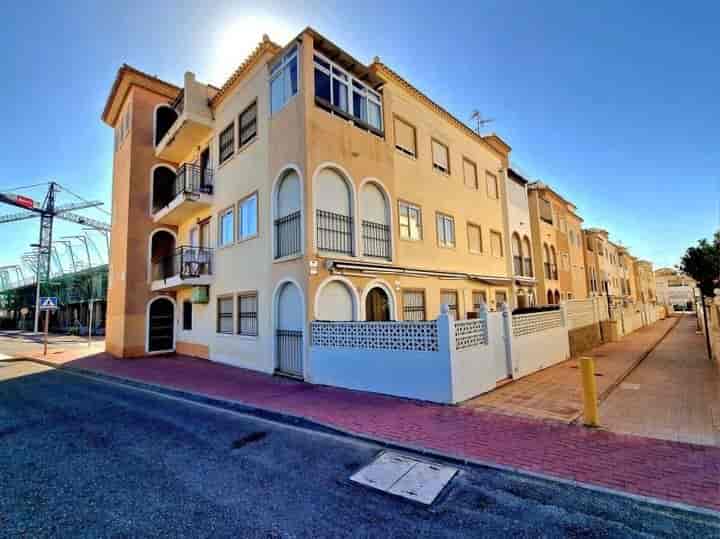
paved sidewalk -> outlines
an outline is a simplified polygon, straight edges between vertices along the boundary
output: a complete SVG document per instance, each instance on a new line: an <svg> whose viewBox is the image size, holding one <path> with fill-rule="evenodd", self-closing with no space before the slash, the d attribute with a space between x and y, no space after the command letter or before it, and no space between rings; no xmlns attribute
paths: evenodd
<svg viewBox="0 0 720 539"><path fill-rule="evenodd" d="M572 359L517 380L487 394L466 401L463 405L474 409L530 418L547 419L571 423L579 417L583 409L582 392L578 360ZM618 384L673 327L680 319L671 317L636 331L617 342L604 344L582 354L596 359L596 377L599 396L601 400Z"/></svg>
<svg viewBox="0 0 720 539"><path fill-rule="evenodd" d="M720 446L720 371L717 363L708 359L704 336L696 334L696 317L684 316L678 326L602 404L600 413L603 424L614 431L679 441Z"/></svg>
<svg viewBox="0 0 720 539"><path fill-rule="evenodd" d="M74 360L69 356L54 358L56 363L104 374L239 402L255 407L299 417L359 435L418 449L423 449L482 463L504 466L670 501L699 506L720 511L720 448L624 435L554 422L546 422L459 407L437 405L379 395L314 385L180 356L146 358L137 360L116 360L105 353Z"/></svg>

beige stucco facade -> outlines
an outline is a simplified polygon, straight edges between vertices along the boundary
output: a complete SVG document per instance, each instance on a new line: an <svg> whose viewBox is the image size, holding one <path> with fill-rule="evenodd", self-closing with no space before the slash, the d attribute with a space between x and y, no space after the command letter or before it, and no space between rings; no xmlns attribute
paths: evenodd
<svg viewBox="0 0 720 539"><path fill-rule="evenodd" d="M170 350L267 372L279 370L289 341L306 353L309 345L309 323L317 318L354 319L434 319L446 302L458 318L473 316L482 300L492 309L514 297L506 180L510 148L496 136L483 137L470 130L381 62L364 65L309 28L282 48L266 38L221 88L200 82L188 71L180 88L125 66L120 70L103 115L104 122L128 136L115 153L113 179L113 243L107 349L116 356L129 357ZM318 98L316 56L347 78L354 105L340 99L335 106ZM398 149L396 118L414 128L414 156ZM355 88L367 95L362 122L342 107L359 114ZM381 120L369 116L374 98L379 100ZM312 379L301 363L290 374ZM132 107L132 122L125 123L124 107Z"/></svg>

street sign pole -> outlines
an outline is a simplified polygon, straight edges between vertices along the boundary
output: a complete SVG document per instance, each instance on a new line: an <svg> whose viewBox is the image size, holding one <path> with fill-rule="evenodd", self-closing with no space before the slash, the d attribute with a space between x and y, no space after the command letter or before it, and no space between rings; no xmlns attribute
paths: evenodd
<svg viewBox="0 0 720 539"><path fill-rule="evenodd" d="M43 356L46 357L47 355L48 336L49 324L49 317L50 311L48 308L45 312L44 335L44 347Z"/></svg>
<svg viewBox="0 0 720 539"><path fill-rule="evenodd" d="M88 346L91 347L92 343L92 332L93 316L93 312L94 300L90 298L89 309L89 314L88 337Z"/></svg>

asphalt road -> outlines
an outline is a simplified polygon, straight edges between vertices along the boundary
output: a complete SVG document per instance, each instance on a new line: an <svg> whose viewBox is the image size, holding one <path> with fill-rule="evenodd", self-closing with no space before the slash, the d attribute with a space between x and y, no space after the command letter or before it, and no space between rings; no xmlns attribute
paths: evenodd
<svg viewBox="0 0 720 539"><path fill-rule="evenodd" d="M27 362L0 362L0 537L406 537L652 537L707 537L720 535L720 523L710 518L662 509L618 497L475 467L464 467L431 509L352 484L347 478L375 457L382 448L368 443L270 422L53 370Z"/></svg>

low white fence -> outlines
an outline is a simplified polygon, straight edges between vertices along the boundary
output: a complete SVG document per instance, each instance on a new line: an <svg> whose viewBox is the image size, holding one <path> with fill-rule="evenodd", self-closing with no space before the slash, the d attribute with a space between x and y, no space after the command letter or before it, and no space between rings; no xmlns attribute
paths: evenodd
<svg viewBox="0 0 720 539"><path fill-rule="evenodd" d="M498 381L510 377L518 378L569 358L568 334L564 314L561 310L513 316L505 307L501 313L490 313L484 308L477 319L455 321L445 312L434 321L422 322L313 322L311 346L308 369L310 382L444 403L457 403L494 389Z"/></svg>

